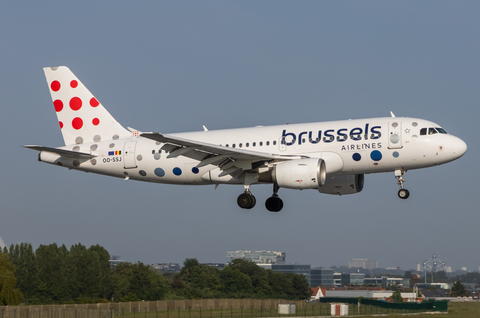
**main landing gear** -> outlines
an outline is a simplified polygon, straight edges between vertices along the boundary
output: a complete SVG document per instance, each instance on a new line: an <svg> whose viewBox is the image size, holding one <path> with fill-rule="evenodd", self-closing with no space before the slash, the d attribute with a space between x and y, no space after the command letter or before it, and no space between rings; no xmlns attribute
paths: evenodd
<svg viewBox="0 0 480 318"><path fill-rule="evenodd" d="M279 198L277 193L278 193L279 188L277 184L275 183L274 182L273 194L271 197L266 200L265 205L266 209L271 212L280 212L283 207L283 201Z"/></svg>
<svg viewBox="0 0 480 318"><path fill-rule="evenodd" d="M239 206L240 207L244 209L251 209L255 206L256 202L256 199L252 194L249 189L250 188L246 188L244 193L241 194L237 199L237 203Z"/></svg>
<svg viewBox="0 0 480 318"><path fill-rule="evenodd" d="M408 190L403 188L403 183L407 181L403 178L406 172L405 170L396 170L395 173L395 177L397 180L397 184L399 185L400 189L398 192L398 195L400 199L407 199L409 196L409 192Z"/></svg>
<svg viewBox="0 0 480 318"><path fill-rule="evenodd" d="M245 185L245 192L239 195L237 199L237 203L240 208L247 209L251 209L255 206L256 202L255 198L249 189L249 185ZM274 184L274 192L272 196L266 200L265 205L268 211L273 212L279 212L283 207L283 201L278 197L278 193L279 187Z"/></svg>

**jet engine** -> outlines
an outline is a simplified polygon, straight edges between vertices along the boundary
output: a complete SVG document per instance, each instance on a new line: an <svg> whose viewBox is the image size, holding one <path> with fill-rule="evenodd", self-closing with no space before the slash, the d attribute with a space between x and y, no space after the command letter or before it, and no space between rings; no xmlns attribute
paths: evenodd
<svg viewBox="0 0 480 318"><path fill-rule="evenodd" d="M298 189L315 189L324 185L326 178L326 167L324 159L313 158L315 159L300 159L288 161L277 164L272 172L273 181L281 188Z"/></svg>
<svg viewBox="0 0 480 318"><path fill-rule="evenodd" d="M322 187L318 187L318 191L321 193L336 195L340 195L357 193L362 191L364 183L364 174L358 174L356 175L342 175L333 177L327 179L325 183Z"/></svg>

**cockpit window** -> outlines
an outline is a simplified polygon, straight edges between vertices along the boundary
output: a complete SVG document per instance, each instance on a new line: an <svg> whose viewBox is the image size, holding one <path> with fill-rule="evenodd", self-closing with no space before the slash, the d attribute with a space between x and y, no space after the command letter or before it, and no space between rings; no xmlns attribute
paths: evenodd
<svg viewBox="0 0 480 318"><path fill-rule="evenodd" d="M443 134L447 134L447 132L442 128L436 127L436 129L439 133Z"/></svg>
<svg viewBox="0 0 480 318"><path fill-rule="evenodd" d="M420 131L420 135L426 135L427 133L427 128L422 128Z"/></svg>
<svg viewBox="0 0 480 318"><path fill-rule="evenodd" d="M436 128L429 128L428 133L430 135L432 135L438 133L435 129Z"/></svg>

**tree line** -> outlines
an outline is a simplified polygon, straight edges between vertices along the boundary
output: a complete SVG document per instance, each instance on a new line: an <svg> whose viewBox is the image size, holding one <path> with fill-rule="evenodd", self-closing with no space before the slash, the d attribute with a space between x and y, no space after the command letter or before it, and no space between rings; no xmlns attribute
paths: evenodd
<svg viewBox="0 0 480 318"><path fill-rule="evenodd" d="M0 251L0 305L13 305L21 303L32 304L114 302L143 300L147 301L173 299L223 298L304 299L310 297L310 290L305 276L297 274L286 274L264 269L250 261L237 259L221 270L200 263L195 259L186 259L180 273L164 275L150 266L140 263L121 263L112 268L108 251L99 245L88 248L80 244L72 245L70 249L56 244L41 245L34 251L31 244L21 243Z"/></svg>

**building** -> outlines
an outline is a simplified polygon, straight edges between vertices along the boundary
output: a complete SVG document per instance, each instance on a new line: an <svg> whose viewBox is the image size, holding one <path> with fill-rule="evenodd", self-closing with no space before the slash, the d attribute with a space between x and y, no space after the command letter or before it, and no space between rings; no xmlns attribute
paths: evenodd
<svg viewBox="0 0 480 318"><path fill-rule="evenodd" d="M451 287L449 284L445 283L417 283L417 288L420 290L426 289L430 287L434 286L438 289L450 289Z"/></svg>
<svg viewBox="0 0 480 318"><path fill-rule="evenodd" d="M308 284L311 286L311 267L310 265L298 264L272 264L272 268L271 268L274 272L278 272L296 274L300 274L304 275L307 279Z"/></svg>
<svg viewBox="0 0 480 318"><path fill-rule="evenodd" d="M372 299L380 300L384 300L392 296L393 291L381 290L325 290L325 297L332 297L351 298L355 298L362 297ZM401 295L404 301L414 301L416 298L416 293L410 292L401 292Z"/></svg>
<svg viewBox="0 0 480 318"><path fill-rule="evenodd" d="M201 264L206 265L212 267L213 267L219 270L223 270L225 268L226 264L222 263L203 263Z"/></svg>
<svg viewBox="0 0 480 318"><path fill-rule="evenodd" d="M285 264L286 253L284 252L263 250L257 251L237 250L239 251L227 251L227 255L231 260L236 259L245 259L250 260L258 264Z"/></svg>
<svg viewBox="0 0 480 318"><path fill-rule="evenodd" d="M349 261L349 268L358 268L369 269L369 270L373 269L378 268L378 263L376 260L358 259L351 259L353 260Z"/></svg>
<svg viewBox="0 0 480 318"><path fill-rule="evenodd" d="M337 287L341 287L341 279L342 273L336 272L334 274L334 286Z"/></svg>
<svg viewBox="0 0 480 318"><path fill-rule="evenodd" d="M334 271L331 269L311 269L310 274L310 286L334 286Z"/></svg>
<svg viewBox="0 0 480 318"><path fill-rule="evenodd" d="M111 256L110 260L109 260L111 268L113 268L118 264L125 262L125 261L120 259L120 256Z"/></svg>
<svg viewBox="0 0 480 318"><path fill-rule="evenodd" d="M477 290L476 285L475 283L462 283L466 290L472 294L472 295L477 294Z"/></svg>
<svg viewBox="0 0 480 318"><path fill-rule="evenodd" d="M381 286L381 287L386 289L390 286L396 286L400 288L409 288L410 286L410 278L404 278L382 277L374 277L372 278L364 278L364 284L372 286Z"/></svg>
<svg viewBox="0 0 480 318"><path fill-rule="evenodd" d="M181 267L180 264L176 263L157 263L149 265L156 269L160 271L170 272L175 273L177 273L181 271Z"/></svg>
<svg viewBox="0 0 480 318"><path fill-rule="evenodd" d="M363 273L342 273L341 276L341 286L350 286L354 285L359 286L364 284L365 274Z"/></svg>

